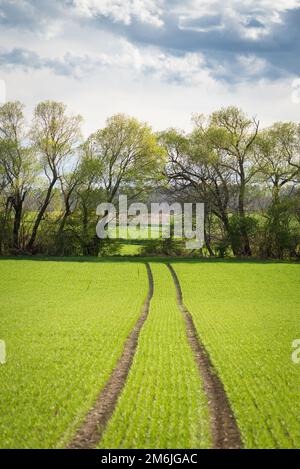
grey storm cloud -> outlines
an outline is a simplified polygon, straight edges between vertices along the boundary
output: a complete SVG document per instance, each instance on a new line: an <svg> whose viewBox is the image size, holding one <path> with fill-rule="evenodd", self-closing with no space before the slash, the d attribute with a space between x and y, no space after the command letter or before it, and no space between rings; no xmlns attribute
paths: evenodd
<svg viewBox="0 0 300 469"><path fill-rule="evenodd" d="M250 2L213 2L210 11L197 11L196 7L192 9L193 2L197 6L200 2L190 0L182 1L145 0L140 2L141 10L137 10L137 2L128 1L84 0L26 0L14 1L0 0L0 22L3 28L25 29L40 32L50 23L59 20L76 22L92 33L94 29L103 30L125 39L137 47L155 47L176 58L192 53L200 53L205 60L205 64L215 78L230 82L251 79L255 76L259 78L277 79L284 76L299 76L300 72L299 52L300 48L300 3L295 0L289 9L281 6L278 10L269 2L267 13L264 8L265 2L256 1ZM92 66L88 58L76 57L76 55L67 55L62 59L44 59L34 52L16 48L0 53L0 65L14 64L30 68L40 68L47 67L59 74L72 74L82 63L83 69ZM230 15L227 8L222 8L223 4L232 6ZM269 18L274 10L277 15L274 19Z"/></svg>

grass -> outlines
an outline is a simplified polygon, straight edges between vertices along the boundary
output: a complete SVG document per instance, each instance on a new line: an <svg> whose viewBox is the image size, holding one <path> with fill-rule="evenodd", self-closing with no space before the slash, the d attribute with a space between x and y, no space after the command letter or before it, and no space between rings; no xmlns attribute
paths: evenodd
<svg viewBox="0 0 300 469"><path fill-rule="evenodd" d="M62 447L69 441L108 378L122 350L124 341L137 319L148 290L147 274L144 264L120 262L108 263L36 261L22 260L1 260L0 265L0 302L0 339L5 340L7 349L7 363L0 366L0 448L45 448Z"/></svg>
<svg viewBox="0 0 300 469"><path fill-rule="evenodd" d="M167 267L161 264L151 264L154 282L154 294L151 304L148 318L142 329L136 354L128 379L114 414L100 443L100 447L119 448L202 448L210 446L210 438L208 424L208 413L206 401L202 389L198 371L186 337L185 324L177 305L175 288Z"/></svg>
<svg viewBox="0 0 300 469"><path fill-rule="evenodd" d="M292 340L300 337L300 292L299 287L300 265L284 263L223 262L189 263L173 263L181 284L185 303L192 314L199 334L209 352L223 382L241 431L245 447L250 448L297 448L300 444L300 368L291 361Z"/></svg>
<svg viewBox="0 0 300 469"><path fill-rule="evenodd" d="M121 353L125 339L136 322L148 290L145 259L125 258L94 259L81 258L24 259L0 259L0 339L5 340L7 349L7 363L0 366L0 448L53 448L67 445L106 382ZM181 284L185 303L192 314L199 334L222 380L240 429L245 448L295 448L300 446L300 366L292 362L292 342L300 337L300 296L299 283L300 265L284 262L221 260L171 259ZM185 324L177 305L175 288L171 276L164 263L166 258L149 258L154 279L154 293L148 318L142 329L136 354L125 386L99 447L124 448L204 448L211 446L207 405L194 359L186 338Z"/></svg>
<svg viewBox="0 0 300 469"><path fill-rule="evenodd" d="M120 243L120 255L123 256L135 256L139 255L142 247L140 244L134 244L124 243Z"/></svg>

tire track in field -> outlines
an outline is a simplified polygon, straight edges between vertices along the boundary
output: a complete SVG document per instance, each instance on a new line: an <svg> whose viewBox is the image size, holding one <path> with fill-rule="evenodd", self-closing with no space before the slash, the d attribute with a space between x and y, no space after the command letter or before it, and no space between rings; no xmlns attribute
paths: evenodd
<svg viewBox="0 0 300 469"><path fill-rule="evenodd" d="M176 288L178 305L184 317L186 326L187 337L200 373L207 398L211 422L211 427L213 443L213 447L217 449L226 449L230 448L237 449L242 448L242 442L240 432L222 383L213 366L210 358L199 338L194 323L193 319L183 302L182 291L176 272L170 264L167 264L173 279Z"/></svg>
<svg viewBox="0 0 300 469"><path fill-rule="evenodd" d="M117 363L110 377L93 407L87 415L85 420L72 440L67 447L69 449L87 449L94 448L101 438L108 422L113 413L120 395L126 382L127 377L133 360L138 343L138 338L143 325L147 318L149 312L150 302L152 298L154 289L152 272L147 262L146 267L148 276L149 286L148 294L143 306L141 315L136 323L134 328L127 338L125 342L122 354Z"/></svg>

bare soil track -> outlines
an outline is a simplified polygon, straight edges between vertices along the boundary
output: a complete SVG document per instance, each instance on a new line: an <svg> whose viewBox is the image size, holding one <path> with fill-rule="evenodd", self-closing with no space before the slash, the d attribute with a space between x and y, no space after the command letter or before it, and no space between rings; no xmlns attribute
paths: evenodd
<svg viewBox="0 0 300 469"><path fill-rule="evenodd" d="M150 267L147 263L146 265L149 283L149 291L147 297L143 306L142 313L137 322L134 328L126 340L121 357L119 359L115 368L93 407L88 413L84 422L71 442L68 446L69 449L85 449L94 448L101 439L104 430L108 421L112 415L116 406L119 397L125 384L133 359L137 347L139 334L148 315L150 303L153 293L153 279Z"/></svg>
<svg viewBox="0 0 300 469"><path fill-rule="evenodd" d="M207 397L211 422L211 427L213 443L213 447L217 449L227 449L229 448L238 449L242 447L242 442L238 426L232 411L222 383L213 366L210 358L199 338L191 315L185 306L183 302L181 287L176 273L171 265L167 264L172 276L174 283L176 287L178 304L185 320L188 340L194 355L202 380L205 393Z"/></svg>

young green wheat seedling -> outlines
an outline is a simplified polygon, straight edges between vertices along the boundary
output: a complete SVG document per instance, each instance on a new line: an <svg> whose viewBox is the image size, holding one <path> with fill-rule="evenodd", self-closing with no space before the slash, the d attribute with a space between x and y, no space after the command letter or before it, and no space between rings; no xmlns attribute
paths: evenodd
<svg viewBox="0 0 300 469"><path fill-rule="evenodd" d="M5 342L2 340L0 340L0 365L2 365L6 363L6 351Z"/></svg>

